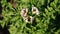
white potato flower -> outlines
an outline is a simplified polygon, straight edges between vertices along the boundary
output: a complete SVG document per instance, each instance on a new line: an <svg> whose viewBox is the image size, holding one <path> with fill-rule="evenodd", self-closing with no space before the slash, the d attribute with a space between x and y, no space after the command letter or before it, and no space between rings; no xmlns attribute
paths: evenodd
<svg viewBox="0 0 60 34"><path fill-rule="evenodd" d="M20 11L22 12L20 13L23 19L25 19L27 15L28 11L28 8L24 8Z"/></svg>
<svg viewBox="0 0 60 34"><path fill-rule="evenodd" d="M32 23L34 19L34 17L30 16L25 20L27 23Z"/></svg>
<svg viewBox="0 0 60 34"><path fill-rule="evenodd" d="M36 14L39 15L39 11L36 7L32 6L32 14Z"/></svg>

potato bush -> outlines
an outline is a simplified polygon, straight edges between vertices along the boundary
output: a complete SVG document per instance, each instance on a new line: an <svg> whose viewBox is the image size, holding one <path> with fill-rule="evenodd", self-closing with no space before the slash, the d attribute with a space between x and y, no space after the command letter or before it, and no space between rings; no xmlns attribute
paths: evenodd
<svg viewBox="0 0 60 34"><path fill-rule="evenodd" d="M6 28L9 32L11 34L60 34L60 0L0 0L0 26L2 29ZM28 13L29 16L33 15L31 14L32 10L32 5L36 7L37 9L38 7L39 12L39 16L35 14L34 17L35 17L33 22L31 23L26 23L23 19L20 14L22 9L22 7L27 7L29 12Z"/></svg>

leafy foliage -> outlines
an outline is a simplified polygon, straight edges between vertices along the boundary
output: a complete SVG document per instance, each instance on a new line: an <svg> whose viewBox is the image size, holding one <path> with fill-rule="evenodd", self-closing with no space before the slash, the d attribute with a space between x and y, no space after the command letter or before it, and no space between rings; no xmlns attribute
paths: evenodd
<svg viewBox="0 0 60 34"><path fill-rule="evenodd" d="M3 18L2 20L0 19L0 24L2 26L3 29L5 25L8 27L8 30L10 32L10 34L60 34L60 0L16 0L16 4L15 3L13 3L14 5L12 6L12 3L11 2L12 0L9 1L8 0L1 0L0 3L2 5L0 7L2 7L2 8L0 8L1 9L0 11ZM22 18L20 14L22 7L26 7L29 8L29 12L28 15L31 15L30 11L31 12L31 8L33 4L35 7L37 7L40 12L39 16L36 15L34 16L35 18L32 24L26 23ZM15 0L13 0L14 2ZM15 5L17 5L15 6ZM13 6L14 6L14 7ZM2 11L2 12L1 11ZM0 17L1 17L1 16Z"/></svg>

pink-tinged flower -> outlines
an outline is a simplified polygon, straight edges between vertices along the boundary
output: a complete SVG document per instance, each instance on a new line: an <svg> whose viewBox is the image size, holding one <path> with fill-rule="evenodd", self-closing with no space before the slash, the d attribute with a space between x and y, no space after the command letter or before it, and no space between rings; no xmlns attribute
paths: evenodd
<svg viewBox="0 0 60 34"><path fill-rule="evenodd" d="M27 15L28 11L28 8L24 8L20 11L22 12L20 13L23 19L25 19Z"/></svg>
<svg viewBox="0 0 60 34"><path fill-rule="evenodd" d="M32 6L32 14L36 14L39 15L39 11L36 7Z"/></svg>

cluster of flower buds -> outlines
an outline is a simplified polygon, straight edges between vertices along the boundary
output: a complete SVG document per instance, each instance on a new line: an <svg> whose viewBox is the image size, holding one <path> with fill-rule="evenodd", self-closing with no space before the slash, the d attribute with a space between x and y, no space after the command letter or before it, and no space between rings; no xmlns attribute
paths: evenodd
<svg viewBox="0 0 60 34"><path fill-rule="evenodd" d="M23 20L24 20L28 23L32 23L34 19L34 15L33 17L31 16L27 16L28 11L28 7L27 9L26 7L22 9L20 15L22 16ZM34 14L39 15L39 11L36 7L32 6L32 14Z"/></svg>

